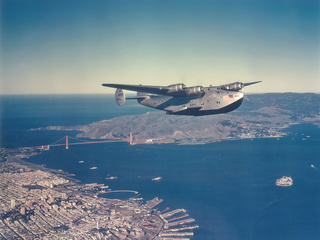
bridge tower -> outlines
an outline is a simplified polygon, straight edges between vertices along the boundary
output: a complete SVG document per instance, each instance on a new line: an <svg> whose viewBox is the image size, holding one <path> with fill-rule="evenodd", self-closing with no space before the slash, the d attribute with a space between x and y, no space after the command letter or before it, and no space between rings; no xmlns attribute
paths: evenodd
<svg viewBox="0 0 320 240"><path fill-rule="evenodd" d="M130 131L130 135L129 142L131 146L133 143L132 131L131 133Z"/></svg>
<svg viewBox="0 0 320 240"><path fill-rule="evenodd" d="M70 148L68 146L68 135L66 135L66 149Z"/></svg>

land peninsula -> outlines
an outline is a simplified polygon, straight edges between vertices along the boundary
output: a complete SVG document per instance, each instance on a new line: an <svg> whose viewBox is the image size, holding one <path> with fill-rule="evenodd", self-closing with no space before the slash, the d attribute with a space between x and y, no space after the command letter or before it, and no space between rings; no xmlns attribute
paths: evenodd
<svg viewBox="0 0 320 240"><path fill-rule="evenodd" d="M50 126L42 128L32 129L33 130L62 130L79 131L78 138L102 139L115 139L128 140L130 132L133 134L136 143L152 143L151 139L160 139L159 143L196 144L201 144L227 140L249 139L256 138L278 138L286 135L286 129L292 125L304 123L311 123L320 127L320 111L319 106L320 98L320 94L310 93L270 93L266 94L254 94L246 96L242 105L235 111L225 114L198 117L186 116L178 116L168 115L161 111L154 111L141 115L133 115L123 116L92 123L88 125L66 126Z"/></svg>

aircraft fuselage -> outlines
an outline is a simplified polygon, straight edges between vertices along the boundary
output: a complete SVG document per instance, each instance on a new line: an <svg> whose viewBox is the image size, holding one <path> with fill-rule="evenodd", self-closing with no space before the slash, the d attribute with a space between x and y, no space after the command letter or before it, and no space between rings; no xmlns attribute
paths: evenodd
<svg viewBox="0 0 320 240"><path fill-rule="evenodd" d="M165 111L169 114L182 115L187 115L200 116L205 115L226 113L234 110L238 108L241 104L243 100L244 94L240 91L230 91L219 89L216 87L205 87L204 92L198 95L191 98L189 97L176 97L160 95L148 95L147 97L138 99L138 103L145 106Z"/></svg>

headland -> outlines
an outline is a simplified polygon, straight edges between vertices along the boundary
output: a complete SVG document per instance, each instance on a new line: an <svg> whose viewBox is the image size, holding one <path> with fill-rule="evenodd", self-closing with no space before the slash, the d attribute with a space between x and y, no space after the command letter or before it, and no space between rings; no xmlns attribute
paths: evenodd
<svg viewBox="0 0 320 240"><path fill-rule="evenodd" d="M51 126L34 129L31 130L62 130L79 131L78 138L83 138L107 140L120 140L129 141L129 134L131 131L134 137L133 142L137 144L140 143L166 143L189 144L202 144L230 140L261 138L279 138L286 135L286 130L292 125L304 123L310 123L320 126L320 111L319 106L320 98L320 94L308 93L270 93L268 94L256 94L246 96L241 106L235 111L225 114L196 117L167 115L161 111L154 111L141 115L133 115L123 116L92 123L88 125L66 126Z"/></svg>

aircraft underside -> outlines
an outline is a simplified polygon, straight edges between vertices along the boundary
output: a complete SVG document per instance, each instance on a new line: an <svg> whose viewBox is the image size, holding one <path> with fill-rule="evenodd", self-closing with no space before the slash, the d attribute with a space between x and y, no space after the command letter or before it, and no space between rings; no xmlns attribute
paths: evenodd
<svg viewBox="0 0 320 240"><path fill-rule="evenodd" d="M173 112L167 111L167 114L178 115L183 115L200 116L209 115L226 113L230 112L236 109L242 104L243 98L240 99L233 103L224 107L217 109L205 110L201 110L201 108L189 108L181 111L175 112Z"/></svg>

